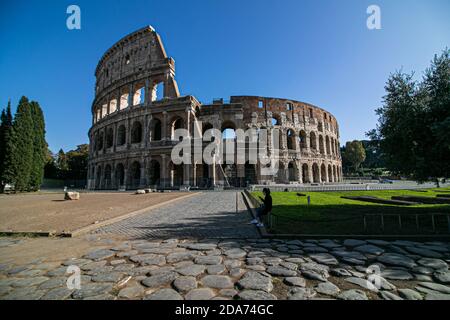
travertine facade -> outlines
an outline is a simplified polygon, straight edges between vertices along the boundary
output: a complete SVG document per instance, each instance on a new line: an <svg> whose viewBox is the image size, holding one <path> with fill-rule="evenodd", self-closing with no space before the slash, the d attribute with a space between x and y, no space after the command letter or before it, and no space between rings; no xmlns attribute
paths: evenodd
<svg viewBox="0 0 450 320"><path fill-rule="evenodd" d="M88 185L89 189L111 189L124 188L133 189L146 187L177 188L182 185L203 188L218 186L245 186L249 184L338 182L342 180L341 160L339 148L339 129L336 119L327 111L306 103L286 99L246 96L233 96L228 104L219 99L208 105L202 104L193 96L180 96L175 78L175 64L173 58L167 57L160 36L150 27L146 27L123 38L104 54L96 68L96 95L92 105L93 125L89 132L90 150ZM196 121L203 121L202 131L212 127L220 130L256 128L280 129L280 145L278 154L280 170L273 176L262 176L260 164L221 164L209 165L201 163L174 165L171 160L171 150L179 141L174 138L174 129L185 128L191 137L198 126Z"/></svg>

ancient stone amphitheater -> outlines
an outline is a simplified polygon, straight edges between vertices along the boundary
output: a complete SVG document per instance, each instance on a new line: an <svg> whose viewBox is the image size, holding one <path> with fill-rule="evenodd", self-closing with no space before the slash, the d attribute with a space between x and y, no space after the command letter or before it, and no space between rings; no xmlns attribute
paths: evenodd
<svg viewBox="0 0 450 320"><path fill-rule="evenodd" d="M286 99L251 96L232 96L228 102L218 98L209 104L202 104L193 95L181 96L175 78L175 61L167 55L160 37L150 25L123 38L107 50L99 62L95 72L96 78L95 98L92 105L93 124L89 131L90 153L88 168L88 188L95 189L179 188L188 186L192 188L241 187L251 184L281 184L334 183L342 180L341 158L339 147L339 128L336 118L325 110L307 103ZM202 131L213 128L223 131L253 128L257 129L280 130L278 153L268 151L269 156L278 157L279 169L274 175L262 175L260 163L252 164L248 161L244 164L218 163L209 165L203 162L175 165L171 159L171 151L180 140L173 136L176 129L185 127L191 137L196 127L196 121L202 121Z"/></svg>

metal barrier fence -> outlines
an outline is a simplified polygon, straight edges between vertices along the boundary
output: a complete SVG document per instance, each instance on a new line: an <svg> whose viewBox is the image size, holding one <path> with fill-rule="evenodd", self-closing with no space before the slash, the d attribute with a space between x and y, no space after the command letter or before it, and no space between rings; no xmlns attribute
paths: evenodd
<svg viewBox="0 0 450 320"><path fill-rule="evenodd" d="M253 185L250 187L251 191L262 191L263 188L270 188L271 191L276 192L290 191L323 192L330 191L328 192L339 191L363 191L386 190L405 190L409 189L414 190L418 190L426 188L432 188L436 186L430 183L420 185L414 184L371 184L367 184L347 184L325 185L257 185ZM441 186L449 186L450 184L444 184Z"/></svg>
<svg viewBox="0 0 450 320"><path fill-rule="evenodd" d="M331 225L335 227L339 225L343 231L347 230L353 234L375 234L384 235L413 234L415 235L450 234L450 214L444 213L397 214L393 213L357 214L351 217L339 218L339 213L336 214L336 218L316 219L298 218L300 219L286 217L278 214L272 213L265 217L265 223L269 232L277 231L280 226L291 226L295 223L303 228L298 233L312 233L320 234L322 230ZM246 189L245 193L252 207L257 208L263 203L256 198Z"/></svg>

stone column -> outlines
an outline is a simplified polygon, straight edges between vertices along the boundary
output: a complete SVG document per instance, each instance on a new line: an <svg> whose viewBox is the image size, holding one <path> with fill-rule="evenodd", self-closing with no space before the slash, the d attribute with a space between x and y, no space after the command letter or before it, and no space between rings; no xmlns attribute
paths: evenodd
<svg viewBox="0 0 450 320"><path fill-rule="evenodd" d="M169 136L168 138L167 128L168 124L166 123L168 122L167 117L168 119L167 111L163 111L163 116L162 131L162 139L160 140L170 140Z"/></svg>
<svg viewBox="0 0 450 320"><path fill-rule="evenodd" d="M166 157L168 157L164 154L161 154L161 164L160 171L161 169L160 176L160 182L161 186L163 189L167 187L167 172L168 170L167 165L167 161Z"/></svg>

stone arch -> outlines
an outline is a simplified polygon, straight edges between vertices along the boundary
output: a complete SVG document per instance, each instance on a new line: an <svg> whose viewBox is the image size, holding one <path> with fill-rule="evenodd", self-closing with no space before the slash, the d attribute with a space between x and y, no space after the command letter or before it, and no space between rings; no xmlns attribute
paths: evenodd
<svg viewBox="0 0 450 320"><path fill-rule="evenodd" d="M313 181L315 183L320 183L320 174L319 167L317 163L313 163L312 167Z"/></svg>
<svg viewBox="0 0 450 320"><path fill-rule="evenodd" d="M270 124L272 127L275 126L280 126L282 125L281 121L281 117L277 114L273 114L271 118L270 119Z"/></svg>
<svg viewBox="0 0 450 320"><path fill-rule="evenodd" d="M104 175L104 188L107 189L111 189L112 185L112 168L110 164L108 164L105 166Z"/></svg>
<svg viewBox="0 0 450 320"><path fill-rule="evenodd" d="M317 150L317 138L315 132L311 132L310 135L310 148L313 150Z"/></svg>
<svg viewBox="0 0 450 320"><path fill-rule="evenodd" d="M326 154L329 155L331 154L330 141L330 139L328 135L325 138L326 150Z"/></svg>
<svg viewBox="0 0 450 320"><path fill-rule="evenodd" d="M235 139L236 137L236 125L233 121L229 120L224 120L226 121L222 122L221 127L222 138L225 139Z"/></svg>
<svg viewBox="0 0 450 320"><path fill-rule="evenodd" d="M307 165L306 163L302 165L302 171L303 183L309 183L311 182L309 176L309 168L308 163Z"/></svg>
<svg viewBox="0 0 450 320"><path fill-rule="evenodd" d="M95 183L95 187L96 189L100 189L101 188L102 168L99 164L97 167Z"/></svg>
<svg viewBox="0 0 450 320"><path fill-rule="evenodd" d="M323 136L321 135L319 135L319 150L320 154L325 154L325 149Z"/></svg>
<svg viewBox="0 0 450 320"><path fill-rule="evenodd" d="M292 129L288 129L286 133L287 145L287 149L290 150L294 150L296 149L295 142L295 133Z"/></svg>
<svg viewBox="0 0 450 320"><path fill-rule="evenodd" d="M159 161L153 159L153 160L150 161L149 168L149 173L148 171L149 177L149 184L152 185L159 185L160 183L161 171L161 167Z"/></svg>
<svg viewBox="0 0 450 320"><path fill-rule="evenodd" d="M109 106L109 114L113 113L117 111L117 99L112 99L111 101L110 99Z"/></svg>
<svg viewBox="0 0 450 320"><path fill-rule="evenodd" d="M320 168L321 180L320 178L321 182L327 182L326 176L327 174L327 172L325 164L322 164Z"/></svg>
<svg viewBox="0 0 450 320"><path fill-rule="evenodd" d="M103 131L100 131L98 135L97 150L99 151L103 150L104 144L104 135Z"/></svg>
<svg viewBox="0 0 450 320"><path fill-rule="evenodd" d="M160 141L162 137L162 124L161 120L157 118L153 118L150 122L149 134L150 134L149 140L152 141Z"/></svg>
<svg viewBox="0 0 450 320"><path fill-rule="evenodd" d="M173 118L170 125L171 133L171 139L174 140L175 140L175 130L184 128L184 119L178 116Z"/></svg>
<svg viewBox="0 0 450 320"><path fill-rule="evenodd" d="M135 121L132 126L131 133L131 143L138 143L142 142L142 125L140 121Z"/></svg>
<svg viewBox="0 0 450 320"><path fill-rule="evenodd" d="M299 133L299 142L300 150L302 151L306 151L307 149L307 136L305 131L303 130L302 129Z"/></svg>
<svg viewBox="0 0 450 320"><path fill-rule="evenodd" d="M133 94L133 106L135 106L140 105L145 103L145 85L140 83L135 86L136 88Z"/></svg>
<svg viewBox="0 0 450 320"><path fill-rule="evenodd" d="M332 168L333 170L333 176L334 182L338 182L337 177L337 172L336 167L334 164Z"/></svg>
<svg viewBox="0 0 450 320"><path fill-rule="evenodd" d="M125 144L126 142L126 129L125 125L121 125L118 127L117 136L117 146L121 146Z"/></svg>
<svg viewBox="0 0 450 320"><path fill-rule="evenodd" d="M257 182L256 166L255 164L251 164L247 161L244 166L245 178L246 183L251 184L256 184Z"/></svg>
<svg viewBox="0 0 450 320"><path fill-rule="evenodd" d="M333 180L333 176L332 169L331 165L328 165L328 182L334 182Z"/></svg>
<svg viewBox="0 0 450 320"><path fill-rule="evenodd" d="M139 161L134 161L130 166L130 187L133 189L135 189L139 187L140 186L141 172L141 165Z"/></svg>
<svg viewBox="0 0 450 320"><path fill-rule="evenodd" d="M122 163L118 163L116 166L115 173L115 180L118 187L122 187L125 183L125 169L123 164Z"/></svg>
<svg viewBox="0 0 450 320"><path fill-rule="evenodd" d="M294 161L290 161L288 165L288 181L291 182L297 181L299 180L297 176L297 170L296 165Z"/></svg>
<svg viewBox="0 0 450 320"><path fill-rule="evenodd" d="M106 148L110 148L113 147L114 139L114 132L112 128L111 127L107 129L106 138Z"/></svg>
<svg viewBox="0 0 450 320"><path fill-rule="evenodd" d="M184 173L184 169L182 164L178 165L173 164L173 162L171 162L170 165L170 183L172 187L178 187L182 185L183 183Z"/></svg>

